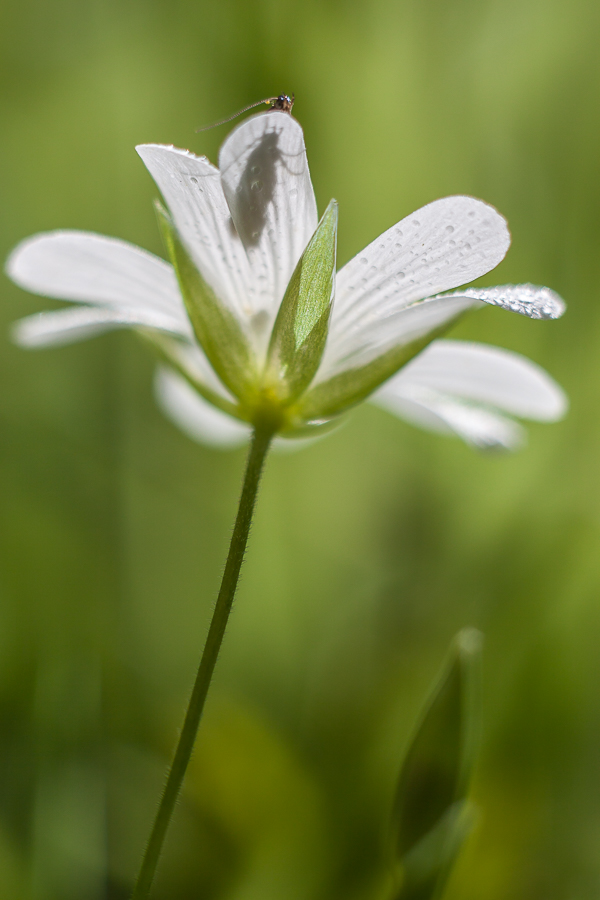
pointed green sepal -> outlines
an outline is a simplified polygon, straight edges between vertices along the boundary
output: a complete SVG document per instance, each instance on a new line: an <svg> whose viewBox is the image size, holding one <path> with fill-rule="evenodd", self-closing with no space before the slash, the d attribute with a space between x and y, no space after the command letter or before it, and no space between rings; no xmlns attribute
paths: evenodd
<svg viewBox="0 0 600 900"><path fill-rule="evenodd" d="M475 740L478 729L478 680L481 645L481 634L473 629L465 629L455 640L450 661L431 698L410 745L400 774L393 811L394 854L402 869L402 884L394 900L431 900L439 896L462 844L471 827L472 817L466 797L473 761Z"/></svg>
<svg viewBox="0 0 600 900"><path fill-rule="evenodd" d="M381 385L390 378L434 340L444 335L465 312L461 311L451 320L423 337L402 345L392 348L365 365L349 369L315 385L300 400L298 404L299 413L308 419L333 416L345 412L368 397Z"/></svg>
<svg viewBox="0 0 600 900"><path fill-rule="evenodd" d="M227 309L201 275L182 242L168 213L158 201L156 206L160 227L173 265L175 269L186 308L197 339L219 378L236 397L245 400L253 391L257 378L255 358L249 343L233 313Z"/></svg>
<svg viewBox="0 0 600 900"><path fill-rule="evenodd" d="M267 360L266 379L280 395L283 402L290 402L302 394L313 378L320 363L325 346L334 291L336 258L338 210L336 201L332 200L297 265L285 293L272 331Z"/></svg>
<svg viewBox="0 0 600 900"><path fill-rule="evenodd" d="M212 389L195 369L190 366L179 340L169 335L153 330L137 329L138 335L154 352L161 361L184 378L195 391L212 405L233 417L246 421L239 406L235 403L233 397L230 401Z"/></svg>

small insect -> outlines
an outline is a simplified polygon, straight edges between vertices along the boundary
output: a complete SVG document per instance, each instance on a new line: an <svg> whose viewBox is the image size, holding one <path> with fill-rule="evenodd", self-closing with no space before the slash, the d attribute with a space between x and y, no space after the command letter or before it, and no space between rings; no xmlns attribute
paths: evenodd
<svg viewBox="0 0 600 900"><path fill-rule="evenodd" d="M279 110L291 114L295 98L294 94L290 96L282 94L278 96L264 99L256 102L245 107L234 114L221 120L206 126L195 129L195 133L203 132L226 123L236 118L240 115L249 110L263 104L269 105L271 110Z"/></svg>

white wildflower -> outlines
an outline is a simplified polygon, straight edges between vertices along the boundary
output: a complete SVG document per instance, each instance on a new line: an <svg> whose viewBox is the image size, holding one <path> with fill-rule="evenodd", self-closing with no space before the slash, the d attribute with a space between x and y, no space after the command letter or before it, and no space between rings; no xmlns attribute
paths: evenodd
<svg viewBox="0 0 600 900"><path fill-rule="evenodd" d="M514 353L478 344L438 339L463 312L488 303L535 318L557 318L565 310L562 300L550 289L528 285L457 289L487 273L503 259L511 240L505 220L493 207L468 196L447 197L429 204L390 228L335 274L337 207L332 201L319 225L301 127L289 114L273 111L251 117L231 133L221 148L218 170L204 158L171 146L141 145L137 149L169 208L160 214L173 265L124 241L78 231L55 231L23 240L7 261L7 273L21 287L41 295L84 304L28 317L15 324L15 339L28 348L66 343L119 327L131 327L149 337L162 358L156 380L157 397L163 410L193 438L225 446L245 441L251 427L270 415L273 429L290 438L315 433L365 398L421 427L455 433L474 446L516 448L524 435L514 417L545 421L558 420L567 408L564 393L542 369Z"/></svg>

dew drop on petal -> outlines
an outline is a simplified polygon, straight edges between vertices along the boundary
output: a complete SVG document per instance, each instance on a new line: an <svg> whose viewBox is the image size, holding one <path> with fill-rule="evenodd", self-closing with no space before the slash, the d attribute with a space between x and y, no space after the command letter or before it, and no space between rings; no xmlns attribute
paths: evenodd
<svg viewBox="0 0 600 900"><path fill-rule="evenodd" d="M502 307L534 319L554 319L560 317L565 309L565 304L561 297L549 288L526 284L520 285L508 285L485 289L468 289L461 293L466 296L494 305Z"/></svg>

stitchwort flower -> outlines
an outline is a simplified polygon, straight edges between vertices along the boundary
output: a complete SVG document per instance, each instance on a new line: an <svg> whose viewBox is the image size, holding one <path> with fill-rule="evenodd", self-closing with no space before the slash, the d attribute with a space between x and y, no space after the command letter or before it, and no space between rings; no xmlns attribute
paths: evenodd
<svg viewBox="0 0 600 900"><path fill-rule="evenodd" d="M535 318L557 318L565 309L562 300L549 289L525 285L455 290L490 271L502 260L511 242L506 222L495 209L472 197L450 197L431 203L392 227L336 273L337 205L332 200L319 222L301 127L287 112L274 110L250 118L232 132L221 149L218 170L204 158L171 146L143 145L137 148L167 205L156 205L171 264L125 242L84 232L59 231L32 237L15 248L6 265L9 276L27 290L80 304L62 311L44 312L18 322L15 338L26 347L65 343L118 327L133 327L161 358L156 388L161 405L185 430L201 439L228 444L252 436L238 511L221 584L184 722L132 896L133 900L147 900L179 791L182 785L235 594L265 459L274 434L288 439L317 435L366 398L423 427L454 432L473 445L515 447L522 436L514 417L553 421L565 411L565 396L547 374L527 360L497 348L439 338L465 312L488 302Z"/></svg>
<svg viewBox="0 0 600 900"><path fill-rule="evenodd" d="M14 334L20 344L30 347L67 343L114 328L130 327L142 334L160 356L155 388L161 408L193 438L222 445L241 443L258 423L285 438L307 437L333 425L356 404L367 398L420 427L455 433L474 446L515 448L524 434L515 417L546 421L558 420L567 406L563 392L542 369L514 353L480 344L439 339L464 312L489 303L534 318L557 318L565 310L561 298L548 288L529 285L456 289L489 272L504 258L511 240L505 219L491 206L468 196L451 196L431 203L391 227L336 273L337 204L332 200L319 223L301 126L290 114L276 110L252 116L230 134L221 148L218 170L204 157L170 146L147 144L136 148L167 204L156 206L171 263L123 241L80 231L57 231L29 237L14 250L7 263L8 276L28 291L80 304L64 310L38 313L16 323Z"/></svg>

